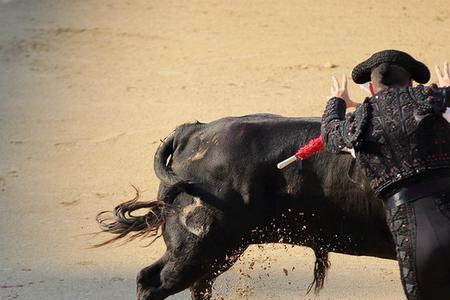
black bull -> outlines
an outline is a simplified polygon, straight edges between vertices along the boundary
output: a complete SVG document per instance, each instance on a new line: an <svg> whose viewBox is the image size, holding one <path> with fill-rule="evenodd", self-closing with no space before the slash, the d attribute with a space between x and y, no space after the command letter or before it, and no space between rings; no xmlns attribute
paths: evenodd
<svg viewBox="0 0 450 300"><path fill-rule="evenodd" d="M199 123L181 125L162 142L155 155L155 173L161 181L157 202L136 202L137 198L122 204L114 209L114 218L108 221L100 213L98 219L104 231L116 234L115 240L128 234L132 238L156 234L160 225L167 249L164 255L151 265L140 271L137 277L137 299L162 299L190 287L192 299L210 299L213 280L233 265L239 256L250 244L273 243L286 243L311 247L315 253L314 283L316 292L321 288L328 266L328 252L396 259L394 245L386 223L382 204L373 194L360 170L350 155L335 155L322 152L300 163L295 163L283 170L277 170L276 163L293 154L301 145L320 134L320 120L316 118L289 118L273 115L248 115L250 116L224 118L207 124ZM147 215L135 216L130 213L138 208L148 208Z"/></svg>

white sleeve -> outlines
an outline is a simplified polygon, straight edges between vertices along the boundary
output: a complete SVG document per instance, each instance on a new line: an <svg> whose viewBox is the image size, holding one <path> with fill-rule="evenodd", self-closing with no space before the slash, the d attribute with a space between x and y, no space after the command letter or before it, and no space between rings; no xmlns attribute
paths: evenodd
<svg viewBox="0 0 450 300"><path fill-rule="evenodd" d="M354 159L355 158L356 158L355 152L354 148L349 148L345 147L341 150L344 152L350 153Z"/></svg>
<svg viewBox="0 0 450 300"><path fill-rule="evenodd" d="M446 122L449 122L450 124L450 108L448 107L447 106L446 112L441 115L448 121Z"/></svg>

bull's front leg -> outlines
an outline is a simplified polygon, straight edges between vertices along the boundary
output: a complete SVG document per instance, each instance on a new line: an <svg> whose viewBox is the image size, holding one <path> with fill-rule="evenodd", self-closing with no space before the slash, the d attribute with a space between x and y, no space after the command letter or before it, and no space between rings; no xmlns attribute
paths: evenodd
<svg viewBox="0 0 450 300"><path fill-rule="evenodd" d="M211 264L210 261L204 260L200 263L210 265L208 274L201 279L196 281L190 286L191 296L191 300L210 300L212 296L212 289L216 278L233 266L238 259L248 246L250 244L242 243L242 245L236 249L231 248L219 254L213 259L214 263Z"/></svg>
<svg viewBox="0 0 450 300"><path fill-rule="evenodd" d="M160 277L161 272L164 267L167 260L167 252L163 257L156 262L149 266L143 269L138 273L136 281L136 294L137 300L157 300L166 298L159 292L162 283Z"/></svg>
<svg viewBox="0 0 450 300"><path fill-rule="evenodd" d="M195 282L190 288L191 294L191 299L194 300L210 300L212 296L212 289L214 281L214 279L206 279Z"/></svg>

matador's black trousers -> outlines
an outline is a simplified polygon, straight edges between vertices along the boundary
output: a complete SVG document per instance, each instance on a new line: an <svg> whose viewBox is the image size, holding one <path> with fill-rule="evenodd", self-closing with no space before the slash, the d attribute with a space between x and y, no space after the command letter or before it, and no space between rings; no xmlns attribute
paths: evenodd
<svg viewBox="0 0 450 300"><path fill-rule="evenodd" d="M389 197L385 202L388 223L395 242L403 287L408 300L450 300L450 176L446 180L441 178L421 180L422 184L419 189L402 189L403 192L397 193L393 197Z"/></svg>

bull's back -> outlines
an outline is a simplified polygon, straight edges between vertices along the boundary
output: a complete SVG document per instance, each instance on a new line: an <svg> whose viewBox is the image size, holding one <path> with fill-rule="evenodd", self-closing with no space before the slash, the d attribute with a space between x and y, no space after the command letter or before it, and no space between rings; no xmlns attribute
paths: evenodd
<svg viewBox="0 0 450 300"><path fill-rule="evenodd" d="M267 114L258 114L239 117L228 117L209 123L192 124L192 128L184 128L177 138L179 140L177 148L173 155L173 168L175 172L185 179L204 181L205 177L210 181L220 181L225 178L230 178L229 174L233 174L235 179L245 176L256 169L270 169L270 174L281 173L276 168L276 164L281 160L291 155L302 145L310 139L320 134L320 118L289 118Z"/></svg>

